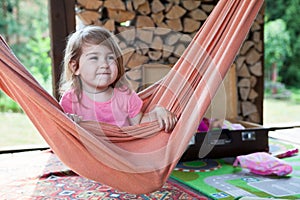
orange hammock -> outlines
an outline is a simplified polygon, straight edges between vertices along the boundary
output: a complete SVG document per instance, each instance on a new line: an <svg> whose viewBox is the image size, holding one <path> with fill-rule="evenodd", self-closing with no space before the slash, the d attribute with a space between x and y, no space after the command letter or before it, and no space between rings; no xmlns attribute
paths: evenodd
<svg viewBox="0 0 300 200"><path fill-rule="evenodd" d="M88 178L108 185L120 190L132 193L148 193L159 189L165 182L176 165L179 159L184 152L197 127L199 122L205 113L216 91L232 63L264 0L220 0L218 4L179 60L165 78L138 94L144 101L143 111L148 112L154 105L161 105L175 113L180 119L171 134L159 130L159 126L157 121L121 128L102 123L92 122L84 122L77 124L66 117L57 101L43 89L13 54L5 42L1 37L0 74L1 78L0 83L1 89L21 106L51 148L63 162L78 174Z"/></svg>

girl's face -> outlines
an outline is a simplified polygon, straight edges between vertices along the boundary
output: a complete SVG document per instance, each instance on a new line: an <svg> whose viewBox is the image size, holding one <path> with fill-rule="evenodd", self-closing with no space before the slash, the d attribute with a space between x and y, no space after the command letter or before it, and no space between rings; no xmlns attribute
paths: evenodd
<svg viewBox="0 0 300 200"><path fill-rule="evenodd" d="M113 83L116 79L118 75L118 70L116 60L116 55L107 47L103 45L84 45L82 48L82 54L79 60L79 68L75 71L75 75L79 75L82 82L83 89L89 92L95 93L105 89Z"/></svg>

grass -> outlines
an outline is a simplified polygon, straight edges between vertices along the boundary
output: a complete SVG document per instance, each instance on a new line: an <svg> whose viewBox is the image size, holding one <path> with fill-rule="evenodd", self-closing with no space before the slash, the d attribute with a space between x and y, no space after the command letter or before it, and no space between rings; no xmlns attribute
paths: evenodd
<svg viewBox="0 0 300 200"><path fill-rule="evenodd" d="M0 149L4 147L13 146L24 145L41 144L45 145L46 143L37 131L25 114L19 113L0 113ZM300 119L299 115L300 111L300 104L295 102L287 101L272 99L264 99L264 124L272 124L290 122L299 122L300 125Z"/></svg>
<svg viewBox="0 0 300 200"><path fill-rule="evenodd" d="M296 101L292 100L269 99L268 99L264 99L264 107L263 111L264 113L263 120L264 118L264 124L293 123L298 123L300 126L300 103Z"/></svg>
<svg viewBox="0 0 300 200"><path fill-rule="evenodd" d="M25 146L27 145L46 144L46 143L25 114L19 113L0 113L0 150L2 147L23 145Z"/></svg>

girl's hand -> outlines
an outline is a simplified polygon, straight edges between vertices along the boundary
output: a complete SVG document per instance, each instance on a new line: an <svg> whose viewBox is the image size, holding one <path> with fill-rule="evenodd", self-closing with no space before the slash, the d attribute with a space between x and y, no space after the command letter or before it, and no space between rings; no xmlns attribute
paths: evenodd
<svg viewBox="0 0 300 200"><path fill-rule="evenodd" d="M78 122L82 121L82 116L79 116L75 114L71 114L67 113L67 116L72 120L77 123L80 123Z"/></svg>
<svg viewBox="0 0 300 200"><path fill-rule="evenodd" d="M173 130L177 122L177 118L175 114L166 109L162 107L156 107L154 110L155 113L159 123L160 127L160 128L165 130L165 132L169 132Z"/></svg>

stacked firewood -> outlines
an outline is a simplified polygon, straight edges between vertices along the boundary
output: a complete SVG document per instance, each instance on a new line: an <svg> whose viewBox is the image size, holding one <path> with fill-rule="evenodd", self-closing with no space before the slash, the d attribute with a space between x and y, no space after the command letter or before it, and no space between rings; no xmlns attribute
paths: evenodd
<svg viewBox="0 0 300 200"><path fill-rule="evenodd" d="M164 69L170 69L179 58L217 3L217 0L128 0L124 1L120 0L77 0L76 7L77 12L76 14L80 22L85 25L92 24L106 27L108 29L116 35L116 39L124 53L125 65L127 69L126 75L135 90L139 90L150 84L145 76L145 72L157 74L153 76L160 79L164 74L160 71L167 71ZM240 53L235 62L237 71L238 81L239 106L240 116L254 122L261 122L261 113L262 102L258 101L258 96L262 93L259 83L261 83L263 67L262 57L263 47L262 34L263 18L261 13L255 22L249 35L240 51ZM154 70L145 70L146 67Z"/></svg>
<svg viewBox="0 0 300 200"><path fill-rule="evenodd" d="M239 105L238 105L240 117L244 120L258 123L262 123L262 115L263 93L264 86L263 83L263 43L263 10L258 15L248 35L248 37L245 41L242 46L235 62L237 71L237 88L239 96Z"/></svg>

